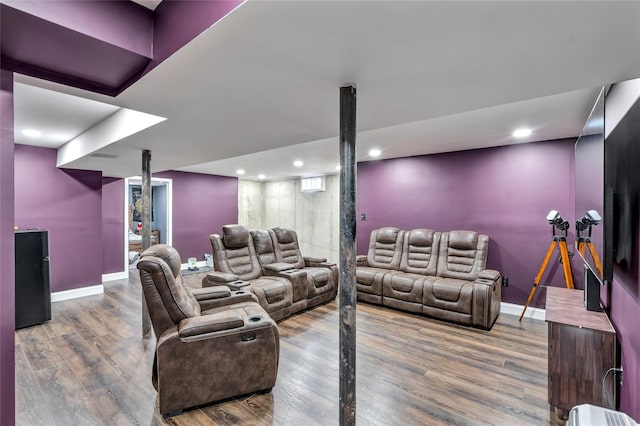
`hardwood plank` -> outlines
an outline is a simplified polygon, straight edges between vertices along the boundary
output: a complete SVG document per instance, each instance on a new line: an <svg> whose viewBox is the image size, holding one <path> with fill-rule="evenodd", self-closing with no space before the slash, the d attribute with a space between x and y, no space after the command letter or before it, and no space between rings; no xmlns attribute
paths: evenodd
<svg viewBox="0 0 640 426"><path fill-rule="evenodd" d="M338 423L338 308L336 300L279 322L281 353L277 384L271 393L252 395L192 409L170 419L163 419L157 411L157 394L151 384L150 376L155 340L143 340L141 330L140 285L135 271L128 279L105 284L105 294L81 299L55 303L53 319L48 324L16 331L16 424L72 424L273 425L322 425ZM547 329L545 322L531 319L519 322L517 316L501 315L491 331L479 330L359 302L357 309L357 415L358 423L370 425L475 424L561 425L547 404ZM203 272L184 276L188 286L199 287Z"/></svg>

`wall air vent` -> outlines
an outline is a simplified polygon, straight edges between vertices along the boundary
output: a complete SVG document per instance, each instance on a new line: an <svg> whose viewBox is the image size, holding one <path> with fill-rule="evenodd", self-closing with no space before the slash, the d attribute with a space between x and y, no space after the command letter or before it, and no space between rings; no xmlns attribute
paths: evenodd
<svg viewBox="0 0 640 426"><path fill-rule="evenodd" d="M307 193L325 191L325 176L316 176L312 177L304 177L300 179L300 184L301 192Z"/></svg>
<svg viewBox="0 0 640 426"><path fill-rule="evenodd" d="M90 157L101 158L107 158L111 159L118 158L119 156L114 154L98 153L93 153L95 154L91 154Z"/></svg>

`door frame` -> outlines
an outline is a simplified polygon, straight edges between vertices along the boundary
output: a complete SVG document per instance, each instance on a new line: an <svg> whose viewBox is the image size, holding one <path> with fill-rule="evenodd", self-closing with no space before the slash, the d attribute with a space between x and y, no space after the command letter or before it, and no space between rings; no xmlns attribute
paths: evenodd
<svg viewBox="0 0 640 426"><path fill-rule="evenodd" d="M123 228L124 234L123 258L124 266L124 271L129 271L129 253L128 234L129 228L128 224L129 218L129 195L130 185L141 185L143 179L139 176L131 176L133 177L126 178L124 187L125 191L123 215L124 213L124 224ZM151 177L151 186L165 186L167 191L166 204L166 216L167 220L166 229L166 244L172 245L173 206L172 199L172 186L173 180L168 178L161 178Z"/></svg>

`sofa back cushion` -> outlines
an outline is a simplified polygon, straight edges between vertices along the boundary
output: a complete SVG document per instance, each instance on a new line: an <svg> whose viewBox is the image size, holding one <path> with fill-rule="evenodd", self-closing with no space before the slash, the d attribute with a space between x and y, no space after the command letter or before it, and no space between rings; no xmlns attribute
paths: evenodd
<svg viewBox="0 0 640 426"><path fill-rule="evenodd" d="M273 244L271 232L267 230L252 230L251 233L256 253L258 257L259 262L262 266L270 264L277 262Z"/></svg>
<svg viewBox="0 0 640 426"><path fill-rule="evenodd" d="M151 246L141 254L137 266L140 271L141 282L155 334L159 336L168 328L178 323L185 318L199 316L201 311L199 303L183 283L180 272L181 264L180 256L175 248L164 244Z"/></svg>
<svg viewBox="0 0 640 426"><path fill-rule="evenodd" d="M367 265L371 267L399 270L402 251L403 238L406 232L394 227L382 227L371 232L369 248L367 256Z"/></svg>
<svg viewBox="0 0 640 426"><path fill-rule="evenodd" d="M272 229L273 242L277 261L293 264L295 268L304 268L305 265L303 257L299 248L297 236L296 232L290 229L279 227L277 227Z"/></svg>
<svg viewBox="0 0 640 426"><path fill-rule="evenodd" d="M213 252L215 270L236 275L243 280L250 280L258 278L262 275L260 265L255 250L252 237L246 227L239 225L225 225L223 228L223 235L214 234L210 235Z"/></svg>
<svg viewBox="0 0 640 426"><path fill-rule="evenodd" d="M404 240L400 265L400 270L404 272L411 273L434 276L436 275L439 245L441 234L429 229L416 229L409 231L405 231Z"/></svg>
<svg viewBox="0 0 640 426"><path fill-rule="evenodd" d="M439 255L437 271L437 276L449 278L453 278L473 281L478 278L479 273L486 268L487 249L489 240L487 236L479 234L473 231L456 230L441 234Z"/></svg>

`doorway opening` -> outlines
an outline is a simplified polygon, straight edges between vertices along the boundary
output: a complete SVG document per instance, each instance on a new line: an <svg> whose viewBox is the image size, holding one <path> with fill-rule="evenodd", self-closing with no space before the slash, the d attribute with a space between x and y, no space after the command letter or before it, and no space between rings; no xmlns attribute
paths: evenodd
<svg viewBox="0 0 640 426"><path fill-rule="evenodd" d="M142 223L142 180L140 176L125 178L125 200L124 213L125 235L124 260L125 270L134 266L142 250L142 239L141 235ZM152 190L151 223L152 236L150 244L172 244L172 179L152 178L151 183Z"/></svg>

